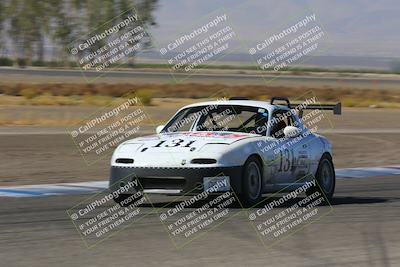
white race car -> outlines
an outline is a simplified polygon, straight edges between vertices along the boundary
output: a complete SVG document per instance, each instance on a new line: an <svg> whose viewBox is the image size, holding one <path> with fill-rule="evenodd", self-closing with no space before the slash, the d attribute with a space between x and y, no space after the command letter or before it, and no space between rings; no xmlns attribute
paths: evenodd
<svg viewBox="0 0 400 267"><path fill-rule="evenodd" d="M233 191L239 196L243 204L249 206L259 202L263 194L281 191L292 191L308 182L316 180L315 186L307 190L307 194L320 190L330 200L335 190L335 172L332 157L332 146L327 139L308 130L302 120L303 109L322 110L333 110L334 114L341 114L341 104L331 105L304 104L291 106L287 98L275 97L270 102L256 101L239 98L199 103L186 106L179 110L167 124L157 127L155 135L140 137L126 141L119 145L114 152L111 161L110 190L115 191L125 186L133 179L139 180L140 186L117 200L125 199L136 190L147 192L171 194L197 194L214 187L218 182L222 185L214 193ZM287 101L285 105L277 105L276 100Z"/></svg>

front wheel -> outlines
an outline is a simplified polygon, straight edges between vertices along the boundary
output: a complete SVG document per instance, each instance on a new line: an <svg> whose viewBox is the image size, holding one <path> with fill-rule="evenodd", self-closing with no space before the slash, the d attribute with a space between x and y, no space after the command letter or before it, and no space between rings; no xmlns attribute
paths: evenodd
<svg viewBox="0 0 400 267"><path fill-rule="evenodd" d="M326 200L330 202L332 200L335 188L335 172L333 163L330 157L325 154L321 159L319 163L315 179L316 179L317 185L311 189L306 192L307 196L312 194L317 191L323 195L325 200L324 204L327 204Z"/></svg>
<svg viewBox="0 0 400 267"><path fill-rule="evenodd" d="M246 162L243 168L242 187L242 193L240 196L242 203L246 206L251 206L256 204L260 201L262 194L262 172L261 165L259 161L256 157L250 157Z"/></svg>

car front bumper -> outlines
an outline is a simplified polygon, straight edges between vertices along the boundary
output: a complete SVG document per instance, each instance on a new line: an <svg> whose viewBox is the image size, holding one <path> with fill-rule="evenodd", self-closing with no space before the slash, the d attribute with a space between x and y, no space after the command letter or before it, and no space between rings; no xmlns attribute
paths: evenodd
<svg viewBox="0 0 400 267"><path fill-rule="evenodd" d="M196 194L204 191L203 186L203 178L206 177L229 176L230 183L230 187L236 194L240 194L242 190L242 166L228 167L221 167L209 168L205 167L201 168L158 168L142 167L138 168L132 167L122 167L112 166L111 171L109 184L110 190L114 191L118 189L136 178L138 178L140 184L139 189L143 189L148 192L174 192L177 194Z"/></svg>

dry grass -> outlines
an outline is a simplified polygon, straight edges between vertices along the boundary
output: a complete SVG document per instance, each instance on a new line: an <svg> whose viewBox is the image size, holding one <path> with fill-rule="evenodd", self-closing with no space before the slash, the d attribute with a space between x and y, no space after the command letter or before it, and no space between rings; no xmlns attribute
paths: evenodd
<svg viewBox="0 0 400 267"><path fill-rule="evenodd" d="M218 84L211 85L193 84L174 84L156 85L152 84L146 85L124 84L112 85L114 84L64 84L4 84L0 85L0 94L4 94L0 98L0 105L6 105L10 104L21 105L56 105L105 106L114 99L128 94L138 96L146 106L152 104L153 96L165 98L208 98L213 95L218 96L241 96L250 98L263 100L268 99L272 96L285 96L292 99L305 93L310 91L314 91L320 101L327 101L331 102L340 101L346 106L351 107L366 107L370 106L383 107L399 107L400 99L400 92L396 90L381 90L361 89L347 88L349 89L335 88L301 88L279 87L255 86L229 86ZM11 100L9 96L15 96Z"/></svg>
<svg viewBox="0 0 400 267"><path fill-rule="evenodd" d="M0 117L0 125L5 126L61 126L76 125L82 121L80 120L72 120L64 119L66 120L58 119L53 119L37 118L17 119L18 120L12 119L1 119Z"/></svg>

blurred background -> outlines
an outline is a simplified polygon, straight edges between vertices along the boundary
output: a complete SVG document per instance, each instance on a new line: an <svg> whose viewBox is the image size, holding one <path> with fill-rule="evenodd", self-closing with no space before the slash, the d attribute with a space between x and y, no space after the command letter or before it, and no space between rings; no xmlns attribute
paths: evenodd
<svg viewBox="0 0 400 267"><path fill-rule="evenodd" d="M396 0L281 0L0 0L0 194L15 194L19 197L0 197L0 257L2 266L189 266L279 266L399 266L399 208L400 87L400 3ZM154 203L139 206L147 217L90 250L85 247L65 211L92 195L71 195L40 197L34 192L27 198L17 190L21 186L40 185L51 189L54 183L107 182L112 148L95 162L87 164L71 137L71 130L86 123L88 118L135 96L139 98L148 117L141 123L139 135L154 134L156 126L165 123L178 109L187 104L222 97L241 96L268 102L272 96L286 96L292 101L299 101L310 95L323 103L342 103L343 113L339 117L326 112L324 120L318 123L318 131L333 143L333 158L336 169L359 167L353 173L370 175L367 179L337 179L333 212L265 251L249 225L247 215L239 216L214 229L181 250L175 249L160 223L157 211L165 209L176 197L156 196ZM303 55L287 64L271 64L274 59L292 59L296 53L284 54L293 42ZM299 43L294 42L294 36L307 35L312 30L316 32ZM276 38L272 45L265 45L271 37L284 32L287 36ZM384 170L393 176L383 178L381 166L391 165ZM90 183L69 185L75 188L94 186ZM286 32L296 26L297 32Z"/></svg>

